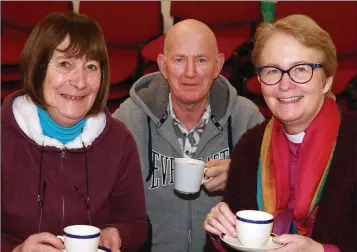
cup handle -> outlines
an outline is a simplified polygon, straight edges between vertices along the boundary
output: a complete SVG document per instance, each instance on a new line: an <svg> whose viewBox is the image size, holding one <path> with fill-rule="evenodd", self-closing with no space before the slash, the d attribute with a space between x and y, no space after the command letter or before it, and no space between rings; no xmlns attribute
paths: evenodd
<svg viewBox="0 0 357 252"><path fill-rule="evenodd" d="M64 243L64 237L60 235L56 236L58 238L62 241L63 245ZM65 250L62 250L62 252L65 252Z"/></svg>
<svg viewBox="0 0 357 252"><path fill-rule="evenodd" d="M212 177L211 177L207 179L206 180L203 176L201 183L201 185L212 180L214 178ZM205 168L204 171L203 175L204 175L206 171L208 168Z"/></svg>

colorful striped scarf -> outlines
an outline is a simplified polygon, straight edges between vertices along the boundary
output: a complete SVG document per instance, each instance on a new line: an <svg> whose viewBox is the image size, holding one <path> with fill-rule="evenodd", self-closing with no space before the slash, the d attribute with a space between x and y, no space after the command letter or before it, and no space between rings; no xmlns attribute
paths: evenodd
<svg viewBox="0 0 357 252"><path fill-rule="evenodd" d="M340 113L337 105L331 98L326 98L324 103L318 114L306 130L302 144L298 164L298 170L297 181L295 189L295 203L293 211L293 224L298 234L306 235L309 230L307 224L309 218L319 203L328 174L331 163L340 124ZM274 117L273 117L266 127L263 138L259 163L257 181L257 200L259 209L274 214L278 211L287 208L290 200L290 156L287 139L285 135L282 123Z"/></svg>

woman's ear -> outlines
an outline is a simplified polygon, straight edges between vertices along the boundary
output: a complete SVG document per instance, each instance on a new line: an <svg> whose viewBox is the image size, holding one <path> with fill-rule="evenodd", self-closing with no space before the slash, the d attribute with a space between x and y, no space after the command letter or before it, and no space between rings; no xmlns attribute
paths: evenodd
<svg viewBox="0 0 357 252"><path fill-rule="evenodd" d="M323 89L323 95L326 95L332 88L333 81L334 77L332 76L328 78L327 78L325 83L325 87Z"/></svg>

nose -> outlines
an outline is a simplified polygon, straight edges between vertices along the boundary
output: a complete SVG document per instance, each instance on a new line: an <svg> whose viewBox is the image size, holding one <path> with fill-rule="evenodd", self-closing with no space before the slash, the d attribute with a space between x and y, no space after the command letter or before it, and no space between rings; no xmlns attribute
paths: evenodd
<svg viewBox="0 0 357 252"><path fill-rule="evenodd" d="M85 88L87 85L87 78L85 70L81 68L78 68L73 74L72 78L71 79L71 85L75 86L76 88L80 90Z"/></svg>
<svg viewBox="0 0 357 252"><path fill-rule="evenodd" d="M195 77L197 72L196 65L193 59L189 59L191 60L187 60L186 69L185 73L186 77L190 78L194 78Z"/></svg>
<svg viewBox="0 0 357 252"><path fill-rule="evenodd" d="M292 80L288 74L289 73L284 73L281 80L278 84L279 85L279 89L282 91L288 91L290 89L295 87L296 85L296 83Z"/></svg>

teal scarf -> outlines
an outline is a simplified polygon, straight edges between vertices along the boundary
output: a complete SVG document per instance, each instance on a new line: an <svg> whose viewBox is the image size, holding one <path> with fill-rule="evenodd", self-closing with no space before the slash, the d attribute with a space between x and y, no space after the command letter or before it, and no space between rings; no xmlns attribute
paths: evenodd
<svg viewBox="0 0 357 252"><path fill-rule="evenodd" d="M73 140L78 136L80 135L86 122L86 118L81 119L78 123L70 127L64 127L59 125L55 122L53 120L46 111L39 107L37 107L40 124L43 131L43 134L49 137L56 139L62 143L65 144Z"/></svg>

